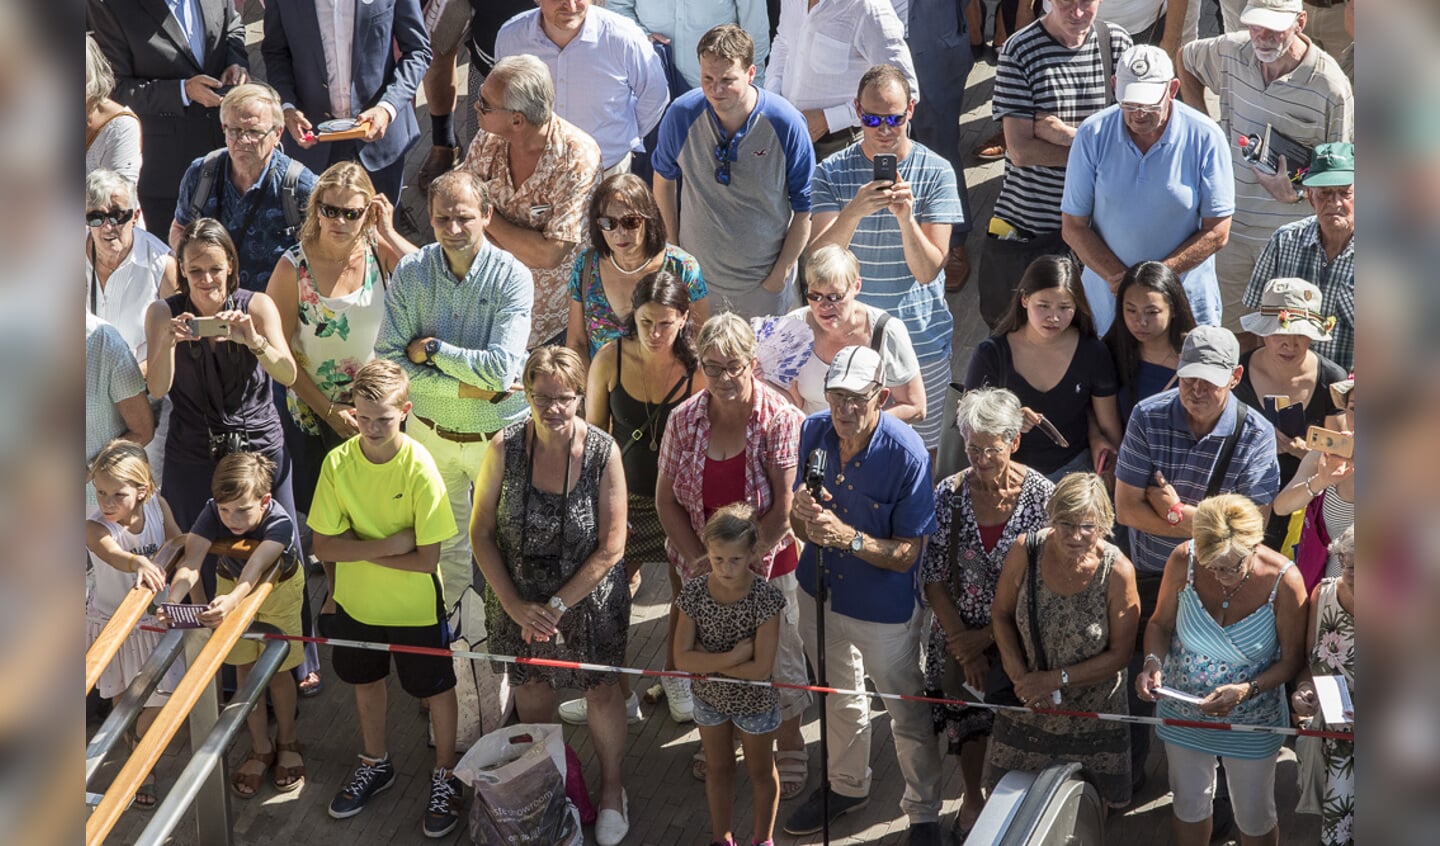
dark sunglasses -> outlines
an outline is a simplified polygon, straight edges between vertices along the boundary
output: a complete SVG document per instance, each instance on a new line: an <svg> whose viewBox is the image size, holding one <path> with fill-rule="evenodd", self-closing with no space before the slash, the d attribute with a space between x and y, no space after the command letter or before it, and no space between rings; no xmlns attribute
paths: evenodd
<svg viewBox="0 0 1440 846"><path fill-rule="evenodd" d="M882 122L888 126L893 127L897 127L905 123L908 117L906 113L884 115L870 114L862 111L857 113L861 122L865 127L874 128L880 126Z"/></svg>
<svg viewBox="0 0 1440 846"><path fill-rule="evenodd" d="M645 216L637 214L629 214L618 218L603 216L596 218L596 224L601 230L607 232L613 231L617 228L622 228L626 230L635 230L641 227L647 220Z"/></svg>
<svg viewBox="0 0 1440 846"><path fill-rule="evenodd" d="M357 209L340 207L317 201L316 203L317 209L324 218L334 219L343 216L345 220L352 222L358 220L367 213L369 207Z"/></svg>
<svg viewBox="0 0 1440 846"><path fill-rule="evenodd" d="M727 187L731 181L731 164L737 160L739 138L735 137L728 141L717 144L714 151L716 159L719 163L715 171L715 182Z"/></svg>
<svg viewBox="0 0 1440 846"><path fill-rule="evenodd" d="M107 222L116 226L120 226L130 222L137 212L133 209L113 209L106 211L87 211L85 220L88 228L99 228Z"/></svg>
<svg viewBox="0 0 1440 846"><path fill-rule="evenodd" d="M847 297L849 292L848 291L837 293L824 294L816 292L807 292L805 296L809 302L816 303L823 301L833 304L839 303Z"/></svg>

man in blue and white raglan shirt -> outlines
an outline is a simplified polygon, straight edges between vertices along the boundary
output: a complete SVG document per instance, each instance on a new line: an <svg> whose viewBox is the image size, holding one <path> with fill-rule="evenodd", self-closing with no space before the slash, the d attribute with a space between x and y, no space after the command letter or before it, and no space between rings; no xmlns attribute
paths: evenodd
<svg viewBox="0 0 1440 846"><path fill-rule="evenodd" d="M810 234L810 182L815 162L803 115L784 98L755 86L754 43L744 29L727 23L707 31L697 46L702 85L675 99L663 119L653 158L656 199L672 241L695 256L703 270L715 314L731 310L746 318L784 313L786 284ZM675 184L684 174L678 204Z"/></svg>

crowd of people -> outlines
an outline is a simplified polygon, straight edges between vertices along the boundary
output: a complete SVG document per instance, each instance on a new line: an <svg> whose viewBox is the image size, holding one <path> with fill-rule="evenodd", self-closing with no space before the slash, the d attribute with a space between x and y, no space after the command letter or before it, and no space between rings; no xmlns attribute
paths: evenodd
<svg viewBox="0 0 1440 846"><path fill-rule="evenodd" d="M1001 4L994 27L994 134L974 154L1006 161L976 269L979 315L994 333L969 351L955 349L956 296L973 276L965 238L974 227L957 124L967 75L987 53L980 0L821 0L693 2L264 0L263 72L252 76L238 7L229 0L86 0L86 621L93 638L134 585L201 606L200 623L217 626L265 579L276 581L257 618L288 634L446 648L465 591L481 592L492 653L627 667L631 604L649 563L664 569L671 593L664 670L792 685L767 689L671 675L660 686L671 720L700 727L690 771L705 783L714 845L730 846L738 753L753 786L753 845L818 831L868 803L872 784L870 697L825 694L829 781L807 790L815 763L802 734L818 666L831 687L946 698L945 704L885 698L912 845L941 844L945 750L957 756L964 794L951 828L963 839L1006 774L1073 760L1110 808L1126 808L1143 789L1152 736L1164 743L1177 843L1202 844L1233 823L1246 845L1280 841L1275 779L1282 734L1195 728L1205 722L1350 728L1354 718L1323 711L1319 687L1354 687L1354 1L1222 0L1224 35L1197 38L1198 0L1062 0ZM337 820L358 814L399 775L386 738L387 674L421 703L436 747L422 830L442 838L460 823L466 789L454 775L461 708L451 659L334 646L329 669L356 697L360 760L327 807ZM645 718L627 675L514 662L503 666L519 721L587 724L600 775L594 839L616 846L629 832L625 725ZM305 788L304 735L294 704L326 686L315 644L294 649L269 686L276 735L263 708L250 714L251 750L230 776L237 797ZM1296 745L1326 846L1354 842L1353 741ZM122 692L158 639L138 629L98 687L105 698ZM401 233L400 190L411 181L423 191L430 231L418 246ZM473 139L461 146L455 74L468 45ZM424 87L434 145L415 174L405 168L420 135L414 100ZM1057 709L1185 720L1160 728L1051 713ZM939 446L958 429L964 468L940 473ZM226 658L242 684L260 649L245 641ZM143 733L178 677L170 673L136 728ZM312 567L327 589L317 614L304 584ZM210 550L235 538L256 543L248 558ZM156 805L153 777L135 795L139 809Z"/></svg>

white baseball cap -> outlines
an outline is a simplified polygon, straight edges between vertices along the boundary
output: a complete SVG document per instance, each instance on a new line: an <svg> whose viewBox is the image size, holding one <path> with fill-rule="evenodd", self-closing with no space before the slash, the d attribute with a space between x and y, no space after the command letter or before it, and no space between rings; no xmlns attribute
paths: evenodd
<svg viewBox="0 0 1440 846"><path fill-rule="evenodd" d="M1248 0L1240 16L1240 23L1244 26L1256 26L1276 32L1282 32L1290 27L1303 10L1302 0Z"/></svg>
<svg viewBox="0 0 1440 846"><path fill-rule="evenodd" d="M1151 105L1161 101L1175 76L1173 65L1167 53L1156 46L1143 44L1130 47L1121 55L1116 72L1116 98L1118 102Z"/></svg>

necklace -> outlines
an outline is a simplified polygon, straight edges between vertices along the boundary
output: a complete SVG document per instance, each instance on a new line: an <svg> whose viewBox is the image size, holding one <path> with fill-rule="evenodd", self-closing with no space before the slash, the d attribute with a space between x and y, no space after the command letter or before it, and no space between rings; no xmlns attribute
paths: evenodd
<svg viewBox="0 0 1440 846"><path fill-rule="evenodd" d="M1248 568L1245 575L1237 585L1225 593L1222 598L1221 606L1222 610L1227 610L1230 605L1230 600L1245 584L1253 571L1253 566Z"/></svg>
<svg viewBox="0 0 1440 846"><path fill-rule="evenodd" d="M610 263L617 271L624 275L634 275L645 269L654 257L648 257L638 266L632 270L624 268L616 261L615 254L612 252L608 257Z"/></svg>
<svg viewBox="0 0 1440 846"><path fill-rule="evenodd" d="M658 451L658 439L657 426L658 414L652 409L652 405L649 399L648 376L643 359L640 368L642 376L642 397L646 412L649 435L648 449L653 453ZM638 441L643 435L639 429L631 436Z"/></svg>

